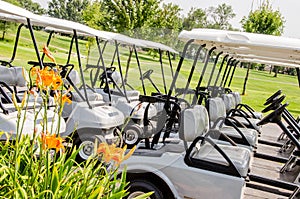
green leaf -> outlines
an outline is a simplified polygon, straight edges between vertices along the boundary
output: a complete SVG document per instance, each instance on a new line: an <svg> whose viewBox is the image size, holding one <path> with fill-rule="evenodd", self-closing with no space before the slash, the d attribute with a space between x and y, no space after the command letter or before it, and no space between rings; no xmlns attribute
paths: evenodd
<svg viewBox="0 0 300 199"><path fill-rule="evenodd" d="M148 192L150 193L146 193L136 197L133 199L145 199L151 196L154 192Z"/></svg>
<svg viewBox="0 0 300 199"><path fill-rule="evenodd" d="M55 197L57 191L59 187L60 181L59 183L59 178L57 168L54 164L52 174L51 186L51 189Z"/></svg>

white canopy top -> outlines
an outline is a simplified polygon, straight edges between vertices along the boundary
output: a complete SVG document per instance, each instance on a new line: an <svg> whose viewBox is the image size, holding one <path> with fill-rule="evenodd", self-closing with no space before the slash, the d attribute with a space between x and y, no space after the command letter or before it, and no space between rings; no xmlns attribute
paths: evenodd
<svg viewBox="0 0 300 199"><path fill-rule="evenodd" d="M57 18L37 15L31 12L24 9L0 0L0 19L22 23L27 23L26 18L29 18L32 25L47 27L47 26L51 29L60 32L68 33L68 34L73 32L73 30L77 30L78 34L96 36L104 40L116 40L122 43L133 45L133 44L141 46L144 46L144 44L138 42L134 39L124 35L118 33L114 33L106 31L102 31L94 29L82 24L75 22Z"/></svg>
<svg viewBox="0 0 300 199"><path fill-rule="evenodd" d="M0 19L6 21L14 22L19 23L25 23L23 24L27 23L27 22L25 17L22 17L18 16L5 13L0 13Z"/></svg>
<svg viewBox="0 0 300 199"><path fill-rule="evenodd" d="M268 60L259 59L251 58L239 58L239 61L246 62L258 63L265 64L280 66L288 67L297 68L300 66L297 64L288 63L284 62L279 62L271 60L272 61Z"/></svg>
<svg viewBox="0 0 300 199"><path fill-rule="evenodd" d="M51 26L55 28L62 29L70 31L76 30L85 33L93 32L94 29L76 22L50 17L37 15L31 12L19 7L6 2L0 0L0 13L4 14L8 14L2 19L5 19L5 17L9 20L14 20L23 24L26 20L28 18L32 24L45 27L47 26Z"/></svg>
<svg viewBox="0 0 300 199"><path fill-rule="evenodd" d="M177 53L176 51L169 47L160 43L143 40L136 39L117 33L110 32L106 31L102 31L94 29L82 24L75 22L57 18L37 15L31 12L19 7L6 2L0 0L0 19L22 23L26 23L26 18L29 18L32 25L36 25L45 27L49 30L53 30L59 32L63 32L69 34L76 30L78 34L85 35L96 36L104 40L112 41L115 40L121 43L131 45L135 45L143 47L147 46L153 48L170 51L170 52Z"/></svg>
<svg viewBox="0 0 300 199"><path fill-rule="evenodd" d="M300 40L298 39L275 36L259 34L240 32L229 31L208 29L194 29L191 31L182 31L179 36L180 39L187 40L194 39L196 43L205 44L209 47L215 46L218 50L234 55L237 57L250 58L254 56L260 57L261 60L265 60L286 63L296 64L300 64Z"/></svg>

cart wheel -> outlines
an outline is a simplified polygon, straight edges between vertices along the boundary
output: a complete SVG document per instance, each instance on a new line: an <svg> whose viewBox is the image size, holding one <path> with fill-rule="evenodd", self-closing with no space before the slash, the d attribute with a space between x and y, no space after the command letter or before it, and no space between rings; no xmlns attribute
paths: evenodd
<svg viewBox="0 0 300 199"><path fill-rule="evenodd" d="M141 195L146 193L153 192L153 194L147 198L154 199L164 199L163 194L160 189L156 187L153 183L143 180L132 180L129 185L129 190L128 188L129 195L126 197L129 199L134 198Z"/></svg>
<svg viewBox="0 0 300 199"><path fill-rule="evenodd" d="M81 148L76 157L76 161L79 163L86 161L90 156L94 155L95 145L96 139L95 135L87 134L83 134L81 135L76 135L76 136L73 143L76 147L77 149ZM98 143L98 144L105 141L104 137L102 135L103 139L97 139Z"/></svg>
<svg viewBox="0 0 300 199"><path fill-rule="evenodd" d="M133 146L138 144L141 139L140 136L140 129L134 126L134 125L132 126L131 126L125 129L124 133L123 134L124 143L129 147L127 148L132 148Z"/></svg>

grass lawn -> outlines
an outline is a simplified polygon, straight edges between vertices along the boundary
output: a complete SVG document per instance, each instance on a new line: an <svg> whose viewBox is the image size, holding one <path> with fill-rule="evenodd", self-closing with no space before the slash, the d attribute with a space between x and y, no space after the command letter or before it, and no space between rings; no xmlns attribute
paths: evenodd
<svg viewBox="0 0 300 199"><path fill-rule="evenodd" d="M242 97L243 102L250 105L256 110L261 111L263 108L263 103L268 97L280 88L286 96L286 100L289 104L288 108L294 116L298 116L300 112L299 106L297 104L300 100L299 88L296 76L291 76L279 74L277 78L273 77L274 74L269 74L269 72L263 71L250 70L250 75L248 81L246 95ZM12 64L16 66L22 66L29 70L30 66L26 63L31 60L37 60L30 35L28 30L23 26L16 57ZM164 89L161 73L161 67L158 58L143 51L138 48L142 73L150 69L153 69L152 80L163 93ZM62 36L56 34L52 40L49 47L58 63L62 64L66 63L71 39L70 37ZM12 54L15 38L16 28L11 28L6 34L5 40L0 41L0 60L10 60ZM87 41L83 40L79 40L79 46L81 54L81 61L84 69L87 61L91 64L96 64L98 60L98 52L96 46L92 46L89 57L88 54ZM129 84L138 90L142 91L141 81L136 59L133 54L127 79ZM242 68L237 68L234 78L231 85L231 90L242 92L243 85L246 69ZM182 69L182 73L179 75L176 87L184 87L187 78L190 71L192 60L185 60ZM117 60L112 61L114 50L113 44L108 44L104 52L105 66L117 66ZM163 68L165 75L166 87L169 87L172 80L172 76L167 57L163 58ZM120 52L123 75L125 75L128 53L129 55L128 47L120 46ZM35 31L35 35L40 51L47 40L48 34L43 31ZM195 74L192 79L191 87L195 87L202 71L203 63L198 63L196 67ZM210 63L204 77L202 86L206 85L211 71L212 62ZM78 64L74 44L71 59L71 63L75 64L78 70ZM146 80L144 81L148 94L155 90L150 81ZM85 78L89 84L90 72L88 69L85 73ZM173 62L173 70L175 71L178 61L178 57ZM46 57L44 61L50 61ZM0 30L1 35L3 30Z"/></svg>

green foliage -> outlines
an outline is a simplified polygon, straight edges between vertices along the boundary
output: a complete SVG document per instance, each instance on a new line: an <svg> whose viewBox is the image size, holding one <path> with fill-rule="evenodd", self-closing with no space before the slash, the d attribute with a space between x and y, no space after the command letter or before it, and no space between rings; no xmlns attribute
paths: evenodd
<svg viewBox="0 0 300 199"><path fill-rule="evenodd" d="M208 22L207 21L207 15L206 11L200 8L195 9L197 8L192 7L187 15L188 16L183 19L183 29L188 30L190 30L194 28L201 28L206 27Z"/></svg>
<svg viewBox="0 0 300 199"><path fill-rule="evenodd" d="M44 14L46 12L45 9L43 9L39 3L34 2L31 0L3 0L7 2L8 2L17 6L19 6L36 14Z"/></svg>
<svg viewBox="0 0 300 199"><path fill-rule="evenodd" d="M25 93L21 103L18 104L14 93L12 95L12 99L16 112L16 116L10 116L17 121L15 129L8 133L1 132L0 153L0 194L1 198L25 198L45 198L49 199L68 198L88 198L92 199L105 198L123 198L126 194L126 178L125 169L120 173L117 164L111 164L112 157L103 164L98 160L105 155L109 155L111 151L107 150L98 155L95 148L95 155L90 157L88 160L80 164L76 163L76 157L81 148L76 150L74 146L66 151L62 139L59 134L62 130L60 126L62 118L53 119L49 122L48 112L53 111L56 115L61 116L62 111L66 98L59 94L55 94L55 106L48 110L48 100L50 96L50 90L59 89L62 93L63 85L63 81L58 73L55 73L53 69L45 68L42 70L31 70L30 78L41 92L39 94L33 90ZM28 111L27 107L29 99L29 93L41 97L42 101L39 105L34 104L34 110ZM125 149L114 148L115 150L114 155L119 155L118 164L129 154L124 157ZM150 193L139 196L142 198L148 197ZM24 75L25 80L29 83L29 78ZM45 49L46 54L49 58L49 51ZM72 140L70 139L69 145L72 145ZM33 128L24 128L28 125ZM108 146L106 142L101 144Z"/></svg>
<svg viewBox="0 0 300 199"><path fill-rule="evenodd" d="M197 9L192 7L187 16L183 20L183 29L188 30L190 30L194 28L204 28L225 29L232 29L232 27L229 21L236 16L231 6L224 3L215 7L212 6L205 10L198 8Z"/></svg>
<svg viewBox="0 0 300 199"><path fill-rule="evenodd" d="M84 9L82 15L83 19L88 26L97 29L104 29L105 25L104 14L102 13L106 12L102 9L102 2L100 1L93 1L95 2L90 2L87 6L85 10Z"/></svg>
<svg viewBox="0 0 300 199"><path fill-rule="evenodd" d="M179 12L181 11L181 8L177 5L175 5L171 3L167 4L163 4L161 9L158 9L157 14L151 19L150 19L146 22L146 26L150 27L163 28L172 29L177 30L181 28L182 24L182 23Z"/></svg>
<svg viewBox="0 0 300 199"><path fill-rule="evenodd" d="M274 11L268 1L265 2L263 2L261 6L256 10L249 13L248 17L245 16L241 21L242 25L242 27L246 32L259 33L273 35L279 36L282 35L284 26L284 19L279 10Z"/></svg>
<svg viewBox="0 0 300 199"><path fill-rule="evenodd" d="M265 64L261 64L258 66L258 70L263 71L265 70Z"/></svg>
<svg viewBox="0 0 300 199"><path fill-rule="evenodd" d="M128 34L133 36L136 38L146 39L152 41L160 42L164 44L168 45L172 47L176 46L177 38L179 33L179 29L181 29L181 19L179 15L180 8L176 5L170 3L168 4L163 4L161 9L158 10L156 15L154 16L145 23L141 28L135 29L129 32Z"/></svg>
<svg viewBox="0 0 300 199"><path fill-rule="evenodd" d="M62 0L53 0L49 2L48 7L48 14L53 17L69 20L79 22L83 22L83 15L82 17L83 10L85 10L88 5L89 1L87 0L66 0L68 1Z"/></svg>
<svg viewBox="0 0 300 199"><path fill-rule="evenodd" d="M107 0L103 2L104 10L106 10L105 19L106 23L105 30L107 30L119 32L123 32L127 30L130 30L142 27L146 22L153 19L159 10L159 0L142 0L138 1L126 0Z"/></svg>
<svg viewBox="0 0 300 199"><path fill-rule="evenodd" d="M38 153L36 146L39 142L35 143L27 136L22 136L19 141L13 143L8 141L0 143L0 195L5 198L73 198L122 198L126 193L125 187L127 183L125 182L126 176L124 171L120 178L116 178L117 170L107 170L105 166L98 163L96 159L90 159L82 165L78 165L75 160L78 150L73 150L69 156L66 153L56 154L48 150L42 150Z"/></svg>
<svg viewBox="0 0 300 199"><path fill-rule="evenodd" d="M209 7L208 10L209 15L212 20L210 21L209 22L208 27L211 28L218 29L222 29L226 30L228 29L232 29L232 27L228 20L230 20L236 16L236 15L233 11L232 7L229 5L227 5L224 3L220 5L217 6L219 7Z"/></svg>

